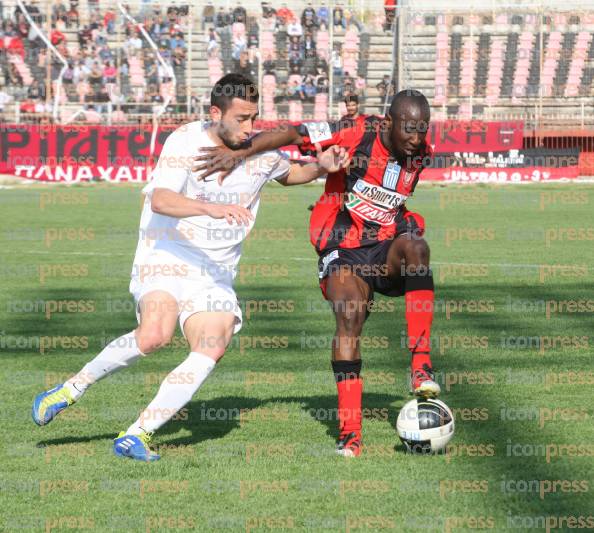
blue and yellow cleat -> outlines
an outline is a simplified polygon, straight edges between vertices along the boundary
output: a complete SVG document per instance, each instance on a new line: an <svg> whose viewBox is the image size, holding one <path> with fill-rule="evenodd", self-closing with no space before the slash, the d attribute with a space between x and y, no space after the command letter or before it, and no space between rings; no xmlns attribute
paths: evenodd
<svg viewBox="0 0 594 533"><path fill-rule="evenodd" d="M113 445L114 454L120 457L124 457L147 462L155 461L160 459L160 455L150 449L149 445L152 434L150 433L144 433L140 435L135 435L127 434L122 431L114 441L114 447Z"/></svg>
<svg viewBox="0 0 594 533"><path fill-rule="evenodd" d="M40 394L35 397L32 408L32 417L35 423L40 426L46 425L50 422L61 412L75 402L69 390L62 384Z"/></svg>

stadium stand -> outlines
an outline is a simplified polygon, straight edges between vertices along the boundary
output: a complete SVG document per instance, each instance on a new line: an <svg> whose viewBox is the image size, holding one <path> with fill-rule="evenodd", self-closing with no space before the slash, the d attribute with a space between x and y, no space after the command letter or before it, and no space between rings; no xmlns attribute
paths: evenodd
<svg viewBox="0 0 594 533"><path fill-rule="evenodd" d="M401 27L401 86L417 87L429 96L434 106L440 108L433 115L442 118L509 119L520 118L532 123L570 126L577 120L594 123L594 116L589 102L593 94L594 54L592 35L594 31L594 11L570 9L560 2L555 11L541 11L538 6L518 7L495 12L484 2L486 9L477 9L478 1L471 10L449 6L447 12L419 3L409 10Z"/></svg>
<svg viewBox="0 0 594 533"><path fill-rule="evenodd" d="M392 37L383 17L376 17L382 2L366 3L366 11L352 10L339 4L332 12L323 1L315 5L302 1L275 9L266 3L247 2L226 8L210 4L186 5L180 3L127 5L132 16L141 23L157 46L160 55L174 68L176 81L175 85L157 60L156 53L134 24L124 18L114 2L71 1L69 8L59 0L55 5L44 2L27 4L29 13L69 63L62 80L63 96L60 100L62 117L84 118L84 113L75 113L82 106L98 111L106 119L116 112L130 120L147 115L173 91L173 98L168 109L170 113L199 113L204 112L205 96L213 82L228 71L241 72L260 80L266 116L305 118L335 116L339 109L337 104L348 91L358 94L364 106L379 108L381 97L376 86L392 65ZM36 119L34 113L43 114L50 110L61 65L29 27L15 0L5 0L0 53L7 59L0 81L7 100L2 106L5 115L12 108L19 120ZM26 92L33 79L46 91L29 99ZM337 23L328 28L329 21L334 14ZM334 91L329 95L331 81ZM334 106L328 109L331 98Z"/></svg>
<svg viewBox="0 0 594 533"><path fill-rule="evenodd" d="M150 115L170 94L169 114L183 113L199 116L207 109L209 87L224 73L237 70L258 80L262 89L262 116L269 119L282 118L307 119L338 116L345 93L358 93L364 113L382 112L394 89L388 83L391 72L394 36L380 1L364 2L364 10L336 3L297 1L288 6L250 0L236 4L130 3L130 14L143 24L164 60L174 68L175 83L158 61L157 54L132 23L124 18L113 1L72 0L69 7L59 0L55 4L31 2L27 7L33 19L39 22L70 66L63 75L62 111L72 117L83 105L99 112L104 120L113 120L113 112L131 122ZM532 122L561 124L594 121L588 100L594 93L594 11L564 9L562 1L551 13L528 6L497 10L489 9L491 3L477 1L472 9L462 6L432 7L431 2L406 2L400 17L398 85L420 89L429 97L434 108L434 118L525 119ZM0 109L3 114L23 120L50 112L61 64L33 34L14 0L4 0L0 54L2 58Z"/></svg>

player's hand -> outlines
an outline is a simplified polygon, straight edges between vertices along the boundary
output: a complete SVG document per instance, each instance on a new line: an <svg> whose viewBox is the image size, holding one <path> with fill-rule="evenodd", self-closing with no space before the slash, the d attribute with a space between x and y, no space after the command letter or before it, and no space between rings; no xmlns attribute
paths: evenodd
<svg viewBox="0 0 594 533"><path fill-rule="evenodd" d="M234 204L210 204L206 214L211 217L217 219L225 218L228 224L232 225L235 220L237 225L249 225L250 221L254 218L251 212L246 208L242 206Z"/></svg>
<svg viewBox="0 0 594 533"><path fill-rule="evenodd" d="M317 154L317 160L319 165L329 173L336 172L347 167L350 162L350 159L348 153L345 148L334 145L330 147L324 152L320 144L316 142L315 146Z"/></svg>
<svg viewBox="0 0 594 533"><path fill-rule="evenodd" d="M233 150L222 144L214 147L203 147L199 149L199 155L195 156L192 171L200 173L196 179L201 180L219 171L218 183L221 184L226 176L245 158L245 154L244 150Z"/></svg>

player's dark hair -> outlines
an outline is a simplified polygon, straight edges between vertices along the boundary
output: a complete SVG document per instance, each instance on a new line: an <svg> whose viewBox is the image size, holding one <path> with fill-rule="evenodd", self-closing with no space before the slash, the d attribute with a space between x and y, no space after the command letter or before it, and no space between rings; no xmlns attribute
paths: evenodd
<svg viewBox="0 0 594 533"><path fill-rule="evenodd" d="M430 107L427 98L419 91L412 89L406 89L397 93L392 100L388 113L394 121L401 116L403 107L407 105L419 106L424 111L430 114Z"/></svg>
<svg viewBox="0 0 594 533"><path fill-rule="evenodd" d="M224 113L230 106L233 98L239 98L253 103L257 103L259 99L258 89L255 83L250 79L240 74L231 73L224 76L216 82L211 91L211 106L216 106Z"/></svg>
<svg viewBox="0 0 594 533"><path fill-rule="evenodd" d="M359 101L358 96L356 95L346 95L344 98L344 103L346 104L352 102L357 103L358 105Z"/></svg>

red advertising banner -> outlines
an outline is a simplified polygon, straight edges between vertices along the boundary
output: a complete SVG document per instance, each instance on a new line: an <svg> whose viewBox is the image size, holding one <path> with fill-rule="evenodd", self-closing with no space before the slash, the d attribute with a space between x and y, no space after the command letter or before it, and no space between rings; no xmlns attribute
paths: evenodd
<svg viewBox="0 0 594 533"><path fill-rule="evenodd" d="M562 181L574 179L579 176L579 169L577 165L563 168L545 167L494 168L493 167L479 168L452 167L448 168L427 168L422 171L421 180L426 181L447 182L464 184L471 183L518 183Z"/></svg>
<svg viewBox="0 0 594 533"><path fill-rule="evenodd" d="M9 173L20 177L44 181L69 182L89 181L94 179L117 182L145 182L150 172L149 161L152 128L135 126L109 126L0 125L0 173ZM166 139L173 129L159 129L156 139L155 154L159 154Z"/></svg>
<svg viewBox="0 0 594 533"><path fill-rule="evenodd" d="M431 122L429 128L429 143L434 146L435 153L448 152L475 152L475 153L521 149L523 145L523 135L524 125L522 121L502 122L460 121L446 121L442 122Z"/></svg>
<svg viewBox="0 0 594 533"><path fill-rule="evenodd" d="M165 141L174 127L160 128L157 134L153 160L149 161L152 126L113 126L7 125L0 125L0 172L40 181L61 182L75 182L97 180L112 182L146 182ZM483 123L479 122L437 122L430 127L431 142L436 145L436 153L446 153L502 151L522 149L522 123L496 122ZM578 176L578 166L554 167L540 167L536 165L517 166L520 168L470 167L427 168L422 172L421 180L466 183L538 182L572 179ZM297 159L302 158L295 147L285 147L290 156ZM267 122L265 127L272 127L273 123Z"/></svg>

